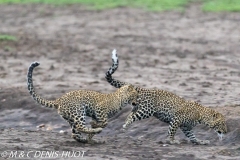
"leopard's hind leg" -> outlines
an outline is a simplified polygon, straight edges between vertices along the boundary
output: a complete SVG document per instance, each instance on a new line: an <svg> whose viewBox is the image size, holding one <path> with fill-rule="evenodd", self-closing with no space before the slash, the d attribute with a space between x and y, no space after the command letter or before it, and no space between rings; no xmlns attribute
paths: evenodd
<svg viewBox="0 0 240 160"><path fill-rule="evenodd" d="M78 133L75 129L75 127L73 124L72 129L72 138L81 143L87 143L89 140L83 137L79 131Z"/></svg>
<svg viewBox="0 0 240 160"><path fill-rule="evenodd" d="M75 129L79 132L86 133L86 134L90 134L94 133L92 134L100 133L102 130L102 128L89 128L85 126L86 122L86 110L84 106L80 106L82 107L76 107L76 110L74 111L72 111Z"/></svg>
<svg viewBox="0 0 240 160"><path fill-rule="evenodd" d="M63 115L62 116L70 125L72 133L72 138L79 142L83 143L87 143L89 141L85 138L83 138L83 137L80 132L79 132L74 128L77 128L73 125L75 125L73 120L69 119L67 116Z"/></svg>
<svg viewBox="0 0 240 160"><path fill-rule="evenodd" d="M92 141L92 137L96 134L101 132L102 130L102 128L89 128L85 126L86 120L86 114L85 107L83 106L80 107L78 106L74 107L70 110L69 113L60 113L60 114L63 118L67 120L70 125L72 129L72 139L73 137L76 141L85 143L86 142L90 142ZM88 139L84 139L81 133L85 133L88 134ZM66 116L67 115L69 116Z"/></svg>
<svg viewBox="0 0 240 160"><path fill-rule="evenodd" d="M105 128L107 126L108 122L108 115L105 113L100 110L102 109L97 109L95 112L96 115L94 116L96 116L94 120L92 117L92 121L90 123L92 128Z"/></svg>
<svg viewBox="0 0 240 160"><path fill-rule="evenodd" d="M210 143L210 141L206 140L200 140L196 138L193 132L192 128L184 126L182 126L180 127L182 131L185 135L185 136L189 138L192 143L197 144L205 145Z"/></svg>
<svg viewBox="0 0 240 160"><path fill-rule="evenodd" d="M96 110L95 114L96 114L95 116L97 117L93 118L92 116L92 121L90 123L92 128L104 128L106 127L108 123L108 119L107 114L105 114L100 111ZM88 137L89 139L93 139L91 138L95 135L93 134L89 134ZM96 143L105 143L105 141L99 141Z"/></svg>

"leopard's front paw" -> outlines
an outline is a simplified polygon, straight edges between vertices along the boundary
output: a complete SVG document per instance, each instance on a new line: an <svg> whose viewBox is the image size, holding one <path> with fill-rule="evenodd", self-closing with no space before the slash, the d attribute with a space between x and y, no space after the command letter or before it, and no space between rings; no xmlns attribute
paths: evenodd
<svg viewBox="0 0 240 160"><path fill-rule="evenodd" d="M192 142L195 144L200 145L206 145L210 144L210 141L208 140L197 140L196 142Z"/></svg>
<svg viewBox="0 0 240 160"><path fill-rule="evenodd" d="M127 125L125 123L123 126L123 130L126 130L127 129Z"/></svg>
<svg viewBox="0 0 240 160"><path fill-rule="evenodd" d="M87 143L88 141L88 140L84 138L79 134L72 134L72 138L76 140L78 142L83 143Z"/></svg>
<svg viewBox="0 0 240 160"><path fill-rule="evenodd" d="M102 144L107 143L105 141L95 140L92 139L87 142L90 144Z"/></svg>
<svg viewBox="0 0 240 160"><path fill-rule="evenodd" d="M121 133L125 133L127 129L126 124L124 124L122 129L120 131Z"/></svg>
<svg viewBox="0 0 240 160"><path fill-rule="evenodd" d="M125 127L124 129L123 127L120 131L121 133L125 133L126 131Z"/></svg>
<svg viewBox="0 0 240 160"><path fill-rule="evenodd" d="M94 131L94 133L100 133L101 132L103 128L95 128Z"/></svg>
<svg viewBox="0 0 240 160"><path fill-rule="evenodd" d="M180 141L179 140L171 139L167 139L166 142L170 144L180 144Z"/></svg>

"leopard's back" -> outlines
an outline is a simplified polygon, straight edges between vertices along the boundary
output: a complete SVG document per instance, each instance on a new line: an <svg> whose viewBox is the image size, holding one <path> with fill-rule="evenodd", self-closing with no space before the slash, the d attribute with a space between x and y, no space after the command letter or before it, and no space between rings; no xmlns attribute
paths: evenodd
<svg viewBox="0 0 240 160"><path fill-rule="evenodd" d="M72 110L79 107L79 108L83 106L86 108L86 115L91 117L92 115L93 117L96 112L104 114L108 114L113 110L118 111L120 105L122 105L119 101L120 98L124 99L125 98L129 98L128 96L124 97L119 95L113 94L104 94L99 92L88 90L75 90L77 91L73 91L69 92L58 99L57 98L56 103L60 106L59 109L60 111L69 110L69 108Z"/></svg>
<svg viewBox="0 0 240 160"><path fill-rule="evenodd" d="M73 106L78 106L86 104L93 106L97 104L99 102L106 98L107 97L103 94L99 92L88 90L78 90L74 91L71 91L65 94L61 97L57 99L56 98L56 102L59 106L63 106L67 107L72 105Z"/></svg>
<svg viewBox="0 0 240 160"><path fill-rule="evenodd" d="M135 88L138 92L138 99L137 103L138 105L138 109L142 109L143 111L148 112L149 116L154 116L160 118L161 118L161 120L165 122L169 122L169 121L175 114L186 102L186 100L185 99L180 97L175 94L164 90L154 89L148 89L139 87L135 87Z"/></svg>

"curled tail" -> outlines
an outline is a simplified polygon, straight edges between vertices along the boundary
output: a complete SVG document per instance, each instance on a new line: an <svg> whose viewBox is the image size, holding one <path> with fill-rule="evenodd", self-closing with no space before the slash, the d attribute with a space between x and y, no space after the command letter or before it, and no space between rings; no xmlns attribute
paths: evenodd
<svg viewBox="0 0 240 160"><path fill-rule="evenodd" d="M123 86L128 84L129 83L122 82L118 80L114 80L116 79L112 78L112 74L117 70L119 61L118 60L116 49L115 48L112 52L112 60L113 64L112 65L106 73L106 76L105 77L108 82L113 86L117 88L119 88Z"/></svg>
<svg viewBox="0 0 240 160"><path fill-rule="evenodd" d="M34 100L38 102L40 104L47 107L52 108L58 108L58 106L53 102L55 101L50 101L42 98L38 95L37 94L35 91L33 84L32 76L33 70L36 67L40 65L41 64L37 62L33 62L33 64L32 62L28 70L27 77L27 84L30 95L32 96Z"/></svg>
<svg viewBox="0 0 240 160"><path fill-rule="evenodd" d="M112 60L113 64L112 65L106 73L106 77L111 77L112 74L116 71L118 67L118 62L119 64L118 59L117 52L115 48L112 52Z"/></svg>

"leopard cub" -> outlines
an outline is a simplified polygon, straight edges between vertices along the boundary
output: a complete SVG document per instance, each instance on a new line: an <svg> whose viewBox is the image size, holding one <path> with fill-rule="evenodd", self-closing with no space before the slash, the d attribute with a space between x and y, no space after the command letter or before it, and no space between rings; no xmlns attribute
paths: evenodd
<svg viewBox="0 0 240 160"><path fill-rule="evenodd" d="M106 127L108 119L116 114L121 108L126 106L127 104L136 105L137 96L138 94L132 85L126 85L120 88L113 93L106 94L94 91L88 90L80 90L72 91L55 100L47 100L41 97L36 93L33 85L32 74L34 68L40 65L38 62L33 62L30 66L28 70L27 77L27 84L29 92L35 101L40 104L47 107L52 108L57 108L59 115L63 117L70 124L72 131L72 138L79 142L85 143L90 142L90 143L95 142L91 139L95 134L100 133L104 127ZM85 127L86 121L86 116L93 118L91 124L92 128ZM88 134L88 139L84 138L80 133L84 133Z"/></svg>

